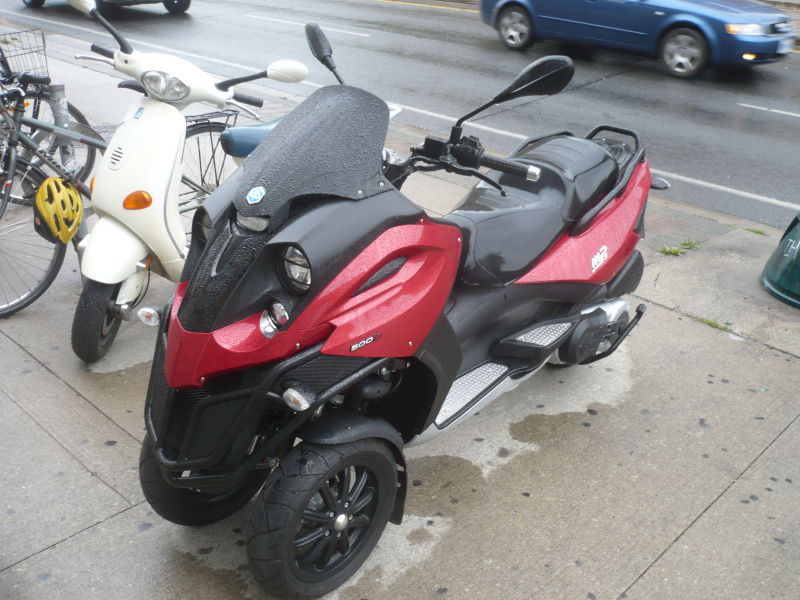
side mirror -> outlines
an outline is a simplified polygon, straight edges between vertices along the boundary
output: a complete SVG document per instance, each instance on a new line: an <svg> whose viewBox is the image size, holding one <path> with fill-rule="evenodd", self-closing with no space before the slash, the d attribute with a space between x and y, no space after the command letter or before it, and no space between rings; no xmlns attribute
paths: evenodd
<svg viewBox="0 0 800 600"><path fill-rule="evenodd" d="M297 83L302 81L308 77L309 70L305 64L296 60L288 59L276 61L270 64L267 69L267 78L286 83Z"/></svg>
<svg viewBox="0 0 800 600"><path fill-rule="evenodd" d="M69 3L72 7L88 17L92 17L92 12L97 10L96 8L96 4L94 0L69 0Z"/></svg>
<svg viewBox="0 0 800 600"><path fill-rule="evenodd" d="M317 60L330 69L328 61L332 62L332 49L328 40L324 33L317 23L310 22L305 25L306 38L312 53Z"/></svg>
<svg viewBox="0 0 800 600"><path fill-rule="evenodd" d="M494 103L503 102L508 100L525 96L544 95L553 95L563 90L573 77L574 71L574 64L568 56L548 56L540 59L530 64L522 71L517 76L506 89L499 93L494 99Z"/></svg>

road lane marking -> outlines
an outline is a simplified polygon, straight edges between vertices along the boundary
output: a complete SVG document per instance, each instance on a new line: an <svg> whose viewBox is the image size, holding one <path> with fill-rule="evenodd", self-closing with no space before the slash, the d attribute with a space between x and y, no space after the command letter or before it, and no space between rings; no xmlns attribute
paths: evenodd
<svg viewBox="0 0 800 600"><path fill-rule="evenodd" d="M766 196L756 194L657 169L650 169L654 175L662 176L705 188L792 210L800 211L800 205L787 202ZM169 52L254 72L264 70L259 68L183 51L139 40L128 38L132 43L151 47ZM24 15L0 8L0 13L8 14L18 19L26 19L43 22L56 26L66 27L96 35L100 34L111 38L108 34L84 27L77 26L39 17ZM463 124L477 129L518 140L528 140L527 136L468 121ZM458 119L453 117L430 111L409 106L394 102L389 102L411 112L453 123ZM305 85L316 88L324 86L310 81L303 81ZM372 0L389 2L391 0Z"/></svg>
<svg viewBox="0 0 800 600"><path fill-rule="evenodd" d="M435 9L448 10L471 13L479 13L479 10L448 6L429 4L425 3L413 2L398 0L371 0L377 2L403 5L419 7L431 8Z"/></svg>
<svg viewBox="0 0 800 600"><path fill-rule="evenodd" d="M761 111L784 115L793 117L800 118L800 114L782 110L743 103L737 103L737 105L743 107Z"/></svg>
<svg viewBox="0 0 800 600"><path fill-rule="evenodd" d="M245 15L246 17L281 23L305 27L305 23L286 20L255 15ZM372 34L368 34L350 31L334 28L327 26L320 26L325 31L327 31L340 33L369 38Z"/></svg>

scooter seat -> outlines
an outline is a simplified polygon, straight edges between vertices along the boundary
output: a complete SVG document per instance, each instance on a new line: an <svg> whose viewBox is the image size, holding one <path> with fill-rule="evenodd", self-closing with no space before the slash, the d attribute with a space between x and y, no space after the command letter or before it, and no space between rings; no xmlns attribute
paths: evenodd
<svg viewBox="0 0 800 600"><path fill-rule="evenodd" d="M545 139L535 145L529 145L512 158L541 168L541 177L537 183L491 170L488 176L506 189L506 197L483 181L473 188L458 207L444 219L460 227L464 234L465 247L460 277L468 285L497 287L507 285L526 273L563 232L567 231L582 215L614 187L619 173L618 163L603 147L587 139L568 136L560 136Z"/></svg>
<svg viewBox="0 0 800 600"><path fill-rule="evenodd" d="M229 155L239 158L243 158L249 155L274 128L281 120L280 118L263 124L252 126L246 126L232 127L225 130L220 136L220 144L224 152Z"/></svg>

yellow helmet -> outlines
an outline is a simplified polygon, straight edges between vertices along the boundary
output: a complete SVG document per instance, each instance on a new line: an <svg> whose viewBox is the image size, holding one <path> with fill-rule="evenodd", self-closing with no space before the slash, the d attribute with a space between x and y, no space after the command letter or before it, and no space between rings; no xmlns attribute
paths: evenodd
<svg viewBox="0 0 800 600"><path fill-rule="evenodd" d="M65 244L69 242L77 232L83 216L83 208L82 201L78 192L74 185L65 182L60 178L52 177L45 180L40 186L36 194L35 211L35 227L40 234L54 242L58 240ZM48 232L42 225L47 225Z"/></svg>

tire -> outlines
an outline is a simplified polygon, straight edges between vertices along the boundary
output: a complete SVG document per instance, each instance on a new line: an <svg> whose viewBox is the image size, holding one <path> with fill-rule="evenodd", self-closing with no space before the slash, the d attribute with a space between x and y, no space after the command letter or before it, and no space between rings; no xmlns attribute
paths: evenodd
<svg viewBox="0 0 800 600"><path fill-rule="evenodd" d="M357 571L372 551L387 524L396 496L396 465L392 451L385 442L374 438L346 444L334 445L301 444L294 447L268 479L248 522L247 552L253 574L273 597L316 597L337 588Z"/></svg>
<svg viewBox="0 0 800 600"><path fill-rule="evenodd" d="M188 10L190 6L191 0L164 0L163 4L167 11L171 14L180 14L184 13Z"/></svg>
<svg viewBox="0 0 800 600"><path fill-rule="evenodd" d="M516 50L523 50L531 46L534 40L533 35L533 28L532 21L528 12L520 6L515 5L506 8L500 12L496 22L496 26L502 43L509 48Z"/></svg>
<svg viewBox="0 0 800 600"><path fill-rule="evenodd" d="M45 5L45 0L23 0L23 3L27 6L31 8L39 8Z"/></svg>
<svg viewBox="0 0 800 600"><path fill-rule="evenodd" d="M86 278L80 295L73 319L71 340L74 352L80 359L87 363L93 363L105 356L117 335L121 322L121 317L109 313L109 307L115 300L121 284L105 284Z"/></svg>
<svg viewBox="0 0 800 600"><path fill-rule="evenodd" d="M708 44L703 35L694 29L682 27L668 31L663 38L659 46L659 56L669 74L678 78L688 79L696 77L707 67L710 55Z"/></svg>
<svg viewBox="0 0 800 600"><path fill-rule="evenodd" d="M181 184L179 195L179 205L187 241L191 231L191 226L194 210L230 176L237 167L233 159L224 152L220 143L220 135L228 128L225 123L218 121L194 122L187 127L182 164L182 176L192 181L194 185Z"/></svg>
<svg viewBox="0 0 800 600"><path fill-rule="evenodd" d="M46 176L37 166L31 165L22 158L18 158L11 193L11 198L4 211L0 205L0 292L0 318L8 317L25 308L42 295L50 286L59 272L66 253L66 245L58 241L53 242L36 232L33 209L36 192Z"/></svg>
<svg viewBox="0 0 800 600"><path fill-rule="evenodd" d="M42 90L31 90L26 95L32 108L31 117L53 124L54 120L46 92ZM93 170L98 150L90 146L83 144L75 143L75 156L81 166L78 177L84 183ZM67 105L70 118L70 129L87 136L102 139L101 135L93 130L84 114L68 101ZM46 132L23 126L22 132L34 139L40 147L59 158L55 136ZM21 155L29 160L33 158L31 154L20 146ZM36 162L37 166L43 167L42 163Z"/></svg>
<svg viewBox="0 0 800 600"><path fill-rule="evenodd" d="M165 480L153 454L152 441L149 435L145 435L140 453L139 466L140 485L149 504L161 517L175 524L187 526L200 526L215 523L233 514L243 507L260 489L269 474L267 469L253 471L234 487L216 494L211 494L192 489L174 487Z"/></svg>

